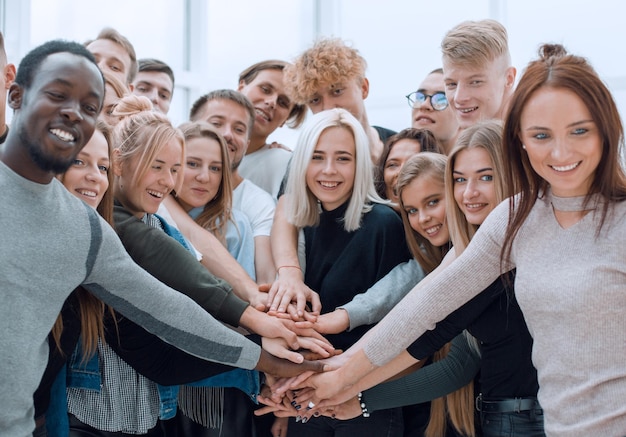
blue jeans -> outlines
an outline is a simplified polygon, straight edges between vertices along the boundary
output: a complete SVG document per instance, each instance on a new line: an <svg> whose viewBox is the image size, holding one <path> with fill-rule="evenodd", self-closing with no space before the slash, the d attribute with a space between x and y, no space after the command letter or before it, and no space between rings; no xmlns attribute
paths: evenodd
<svg viewBox="0 0 626 437"><path fill-rule="evenodd" d="M483 435L485 437L545 437L543 411L540 409L526 411L501 413L481 412L481 420Z"/></svg>
<svg viewBox="0 0 626 437"><path fill-rule="evenodd" d="M403 437L403 420L401 407L389 409L376 411L366 418L361 416L348 420L338 420L323 416L317 417L313 417L305 424L295 422L295 418L290 418L288 428L288 437L346 437L365 436L388 437Z"/></svg>

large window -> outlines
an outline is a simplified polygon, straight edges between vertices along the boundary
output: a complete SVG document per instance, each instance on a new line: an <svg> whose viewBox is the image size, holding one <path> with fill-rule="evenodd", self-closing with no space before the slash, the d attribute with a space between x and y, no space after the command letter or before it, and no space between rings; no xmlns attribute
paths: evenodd
<svg viewBox="0 0 626 437"><path fill-rule="evenodd" d="M16 63L31 48L47 39L62 38L84 41L94 37L103 26L115 27L133 42L139 57L157 57L170 64L175 69L177 86L170 115L175 123L185 121L190 104L201 94L213 89L237 87L237 74L249 65L260 60L274 58L290 60L311 44L318 35L338 36L350 41L367 58L370 94L366 102L370 123L398 130L410 125L410 112L404 98L430 70L440 66L439 44L446 31L459 22L468 19L495 18L508 28L513 61L520 76L526 62L535 56L538 45L543 42L562 42L570 51L587 56L614 93L622 110L626 110L626 58L618 55L626 35L623 19L626 4L609 0L530 0L523 2L508 2L504 0L449 0L443 3L409 0L268 0L109 0L105 2L78 0L0 0L0 27L5 34L10 60ZM274 138L290 146L294 146L296 133L285 128L276 133Z"/></svg>

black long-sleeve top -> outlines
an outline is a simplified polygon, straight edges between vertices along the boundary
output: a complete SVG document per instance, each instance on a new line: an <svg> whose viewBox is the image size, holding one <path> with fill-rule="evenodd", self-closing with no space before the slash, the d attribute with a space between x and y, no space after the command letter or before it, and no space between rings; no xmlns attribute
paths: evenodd
<svg viewBox="0 0 626 437"><path fill-rule="evenodd" d="M538 387L537 374L531 360L532 339L512 289L507 289L507 284L513 284L513 277L508 282L503 275L478 295L436 325L435 329L424 334L407 348L408 352L418 360L429 356L461 332L465 328L479 341L481 350L481 363L480 384L482 393L485 398L533 397L537 395Z"/></svg>
<svg viewBox="0 0 626 437"><path fill-rule="evenodd" d="M371 210L362 216L361 226L358 230L351 232L345 231L342 220L347 208L347 203L331 211L322 211L318 227L304 227L306 246L306 266L304 282L312 289L319 293L322 306L322 313L329 312L350 301L355 295L368 289L397 265L410 259L410 254L406 245L402 223L399 217L390 207L375 203ZM348 332L326 336L336 348L345 349L355 343L372 325L365 325Z"/></svg>

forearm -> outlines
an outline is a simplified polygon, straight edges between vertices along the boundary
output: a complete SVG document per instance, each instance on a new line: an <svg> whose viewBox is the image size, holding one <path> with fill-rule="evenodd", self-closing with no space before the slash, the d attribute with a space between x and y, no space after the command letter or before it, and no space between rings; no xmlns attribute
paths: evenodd
<svg viewBox="0 0 626 437"><path fill-rule="evenodd" d="M410 261L398 265L382 279L364 293L357 294L352 301L340 307L347 311L350 325L349 331L359 326L373 324L379 321L425 276L423 270L415 260L411 259Z"/></svg>
<svg viewBox="0 0 626 437"><path fill-rule="evenodd" d="M463 387L472 381L480 367L480 354L468 342L464 334L460 334L452 341L449 353L441 360L432 363L406 376L374 386L364 393L368 410L373 411L426 402L448 394Z"/></svg>
<svg viewBox="0 0 626 437"><path fill-rule="evenodd" d="M270 284L275 280L276 274L270 243L270 236L258 236L254 237L255 255L255 261L254 259L257 282L259 284Z"/></svg>
<svg viewBox="0 0 626 437"><path fill-rule="evenodd" d="M297 250L298 244L298 229L288 221L285 211L286 196L281 196L276 206L272 228L270 237L271 241L271 249L275 265L278 269L282 266L297 266L301 267L299 262Z"/></svg>
<svg viewBox="0 0 626 437"><path fill-rule="evenodd" d="M173 198L168 197L164 202L181 231L186 237L202 255L202 259L201 264L212 273L228 282L237 296L247 301L257 292L257 285L236 260L232 256L228 251L217 239L213 234L200 226L187 214Z"/></svg>

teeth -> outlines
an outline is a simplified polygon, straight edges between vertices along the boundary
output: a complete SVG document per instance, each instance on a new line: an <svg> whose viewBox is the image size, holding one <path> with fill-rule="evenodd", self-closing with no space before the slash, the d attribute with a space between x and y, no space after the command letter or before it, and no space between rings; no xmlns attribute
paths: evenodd
<svg viewBox="0 0 626 437"><path fill-rule="evenodd" d="M73 135L60 129L55 129L50 130L51 133L56 136L60 139L65 142L71 142L75 139Z"/></svg>
<svg viewBox="0 0 626 437"><path fill-rule="evenodd" d="M75 191L84 196L91 197L96 197L97 195L97 193L93 191L89 190L79 190L81 189Z"/></svg>
<svg viewBox="0 0 626 437"><path fill-rule="evenodd" d="M555 170L561 172L569 171L577 167L580 163L581 162L579 162L565 166L550 166Z"/></svg>
<svg viewBox="0 0 626 437"><path fill-rule="evenodd" d="M334 188L340 184L337 182L330 182L320 181L320 183L323 187L328 188Z"/></svg>
<svg viewBox="0 0 626 437"><path fill-rule="evenodd" d="M424 230L429 235L431 235L439 231L439 229L443 226L441 224L434 226Z"/></svg>
<svg viewBox="0 0 626 437"><path fill-rule="evenodd" d="M163 197L163 193L157 191L147 190L148 194L152 195L153 196L158 198L162 198Z"/></svg>
<svg viewBox="0 0 626 437"><path fill-rule="evenodd" d="M485 204L484 203L481 203L477 204L466 204L466 208L471 209L479 208L485 206Z"/></svg>
<svg viewBox="0 0 626 437"><path fill-rule="evenodd" d="M464 113L468 113L473 111L477 109L477 107L472 107L474 108L459 109L460 112Z"/></svg>
<svg viewBox="0 0 626 437"><path fill-rule="evenodd" d="M262 117L267 121L269 121L269 117L266 113L261 110L257 108L255 110L256 114L261 116Z"/></svg>

